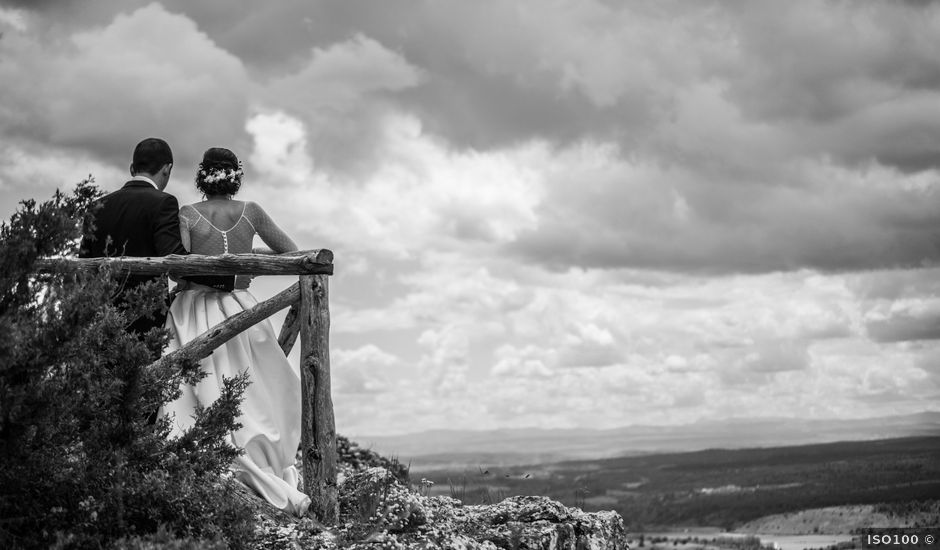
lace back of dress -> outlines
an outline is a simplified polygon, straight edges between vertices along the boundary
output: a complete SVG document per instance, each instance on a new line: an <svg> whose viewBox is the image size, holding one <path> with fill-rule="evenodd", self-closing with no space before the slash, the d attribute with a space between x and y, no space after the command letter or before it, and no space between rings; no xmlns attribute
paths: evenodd
<svg viewBox="0 0 940 550"><path fill-rule="evenodd" d="M246 202L243 207L241 215L236 222L227 229L221 229L215 226L192 205L186 205L180 210L181 224L185 224L185 232L188 236L190 253L205 255L239 254L252 252L254 237L256 233L276 254L297 250L297 246L290 237L283 232L256 203ZM251 277L239 275L236 279L235 287L239 289L249 288Z"/></svg>
<svg viewBox="0 0 940 550"><path fill-rule="evenodd" d="M251 252L255 233L253 225L243 214L233 226L224 230L216 227L197 211L195 213L197 220L188 220L192 253L205 255L238 254Z"/></svg>

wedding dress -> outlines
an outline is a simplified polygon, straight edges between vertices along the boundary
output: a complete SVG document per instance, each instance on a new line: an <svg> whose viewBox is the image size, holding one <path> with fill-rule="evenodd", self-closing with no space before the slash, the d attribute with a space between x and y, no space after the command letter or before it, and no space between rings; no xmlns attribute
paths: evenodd
<svg viewBox="0 0 940 550"><path fill-rule="evenodd" d="M297 489L298 473L294 463L300 440L301 420L301 394L299 370L288 361L279 345L271 321L264 320L230 340L201 361L201 368L209 374L195 386L183 384L181 397L163 407L162 414L171 417L172 437L177 436L193 425L193 415L197 405L207 406L218 398L224 377L233 377L248 371L250 383L244 394L237 421L243 426L231 434L231 443L245 452L230 466L236 478L254 490L277 508L296 515L304 515L311 499ZM237 221L225 230L216 228L197 206L210 214L212 200L197 204L183 206L180 211L180 226L183 243L193 254L213 255L251 252L255 233L276 253L297 250L296 246L256 203L246 202ZM166 325L172 335L167 352L173 351L233 315L258 303L248 289L249 277L237 277L234 291L227 292L187 282L170 307ZM239 206L233 201L226 201L229 209Z"/></svg>

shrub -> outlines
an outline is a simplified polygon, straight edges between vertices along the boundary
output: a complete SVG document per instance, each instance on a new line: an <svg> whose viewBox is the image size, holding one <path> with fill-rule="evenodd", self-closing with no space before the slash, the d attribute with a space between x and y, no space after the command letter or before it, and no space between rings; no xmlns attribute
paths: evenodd
<svg viewBox="0 0 940 550"><path fill-rule="evenodd" d="M375 467L381 467L385 469L400 482L407 485L409 481L409 468L401 463L395 458L388 458L380 455L370 449L363 449L356 443L341 435L337 434L336 439L337 454L339 462L348 466L355 471L360 471Z"/></svg>
<svg viewBox="0 0 940 550"><path fill-rule="evenodd" d="M126 331L129 321L166 305L158 284L137 288L119 305L111 300L120 286L107 268L91 274L36 274L36 259L75 253L82 217L100 194L89 178L68 195L58 192L47 202L24 201L8 223L0 224L0 548L83 548L87 547L178 548L213 546L247 547L252 541L252 517L229 497L221 477L237 451L225 442L233 429L246 379L227 380L220 400L198 413L195 428L179 440L168 440L169 421L148 422L148 418L160 405L176 397L180 380L198 380L197 363L176 364L160 370L146 368L160 356L168 337L164 329L155 329L140 338Z"/></svg>

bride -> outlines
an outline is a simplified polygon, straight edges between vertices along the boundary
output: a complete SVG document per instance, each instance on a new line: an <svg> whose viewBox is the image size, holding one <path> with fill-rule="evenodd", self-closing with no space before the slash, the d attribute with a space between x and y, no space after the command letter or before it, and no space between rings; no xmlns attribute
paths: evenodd
<svg viewBox="0 0 940 550"><path fill-rule="evenodd" d="M194 425L193 415L197 405L207 406L218 398L223 378L249 372L250 383L244 394L238 421L243 427L232 433L232 444L245 451L231 466L236 478L255 490L275 507L296 515L304 515L311 500L297 489L298 475L294 462L300 440L301 402L299 370L289 363L282 350L269 320L265 320L236 336L200 362L201 368L209 374L194 386L183 384L180 398L164 406L162 413L170 417L173 438ZM239 189L243 173L236 155L228 149L212 148L206 151L196 176L196 185L205 197L204 201L180 208L180 228L183 245L193 254L210 255L249 253L256 233L274 251L280 253L298 250L296 244L275 224L258 204L232 199ZM238 276L233 278L204 277L182 282L181 291L170 307L166 325L172 336L167 352L173 351L233 315L257 304L257 299L248 291L249 277Z"/></svg>

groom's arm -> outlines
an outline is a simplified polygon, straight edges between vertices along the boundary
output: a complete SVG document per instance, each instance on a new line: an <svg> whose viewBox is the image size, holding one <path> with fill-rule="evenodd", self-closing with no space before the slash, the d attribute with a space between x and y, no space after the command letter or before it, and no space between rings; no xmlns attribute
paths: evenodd
<svg viewBox="0 0 940 550"><path fill-rule="evenodd" d="M153 239L154 247L160 257L172 254L179 254L184 255L188 253L182 243L180 232L179 217L179 208L177 199L171 195L166 195L161 202L153 227Z"/></svg>

